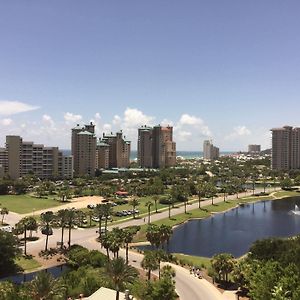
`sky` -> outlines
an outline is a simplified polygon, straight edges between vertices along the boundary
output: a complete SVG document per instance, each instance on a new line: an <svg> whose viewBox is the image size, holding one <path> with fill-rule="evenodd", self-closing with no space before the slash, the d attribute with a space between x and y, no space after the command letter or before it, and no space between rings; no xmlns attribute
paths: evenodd
<svg viewBox="0 0 300 300"><path fill-rule="evenodd" d="M264 149L270 147L271 138L270 129L286 125L299 126L300 90L300 0L253 0L249 1L235 0L149 0L50 0L0 0L0 146L4 145L6 134L22 135L23 139L69 150L71 128L78 123L95 122L97 135L122 129L127 138L132 141L132 149L136 149L137 128L142 125L174 125L174 137L178 150L202 150L204 140L209 139L223 151L247 150L247 144L261 144Z"/></svg>

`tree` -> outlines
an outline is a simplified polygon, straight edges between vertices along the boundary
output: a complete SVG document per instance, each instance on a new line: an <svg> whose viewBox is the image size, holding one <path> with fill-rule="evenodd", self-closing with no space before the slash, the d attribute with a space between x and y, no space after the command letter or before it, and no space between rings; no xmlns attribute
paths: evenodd
<svg viewBox="0 0 300 300"><path fill-rule="evenodd" d="M2 281L1 283L0 281L0 300L12 300L17 299L17 293L14 284L10 282L6 281Z"/></svg>
<svg viewBox="0 0 300 300"><path fill-rule="evenodd" d="M116 291L116 300L119 300L119 292L124 288L127 283L133 283L137 276L137 271L132 267L127 265L124 259L120 257L121 258L116 258L110 261L107 265L107 273L111 281L113 286Z"/></svg>
<svg viewBox="0 0 300 300"><path fill-rule="evenodd" d="M67 209L66 212L66 223L68 227L68 248L70 248L71 244L71 235L72 227L77 224L78 224L78 211L75 209Z"/></svg>
<svg viewBox="0 0 300 300"><path fill-rule="evenodd" d="M52 211L48 211L46 212L41 214L42 230L42 234L44 234L46 235L45 250L46 252L48 248L48 241L49 235L51 235L53 234L53 230L51 226L52 223L55 218L55 217Z"/></svg>
<svg viewBox="0 0 300 300"><path fill-rule="evenodd" d="M172 227L168 225L162 224L161 226L160 224L159 231L160 242L162 246L165 243L166 241L168 245L169 243L169 241L173 233L172 228Z"/></svg>
<svg viewBox="0 0 300 300"><path fill-rule="evenodd" d="M133 210L133 216L134 220L135 218L136 211L135 211L137 206L139 205L139 201L135 198L130 201L129 202L130 206L131 205L133 209L132 212Z"/></svg>
<svg viewBox="0 0 300 300"><path fill-rule="evenodd" d="M284 178L284 179L280 181L280 185L282 189L289 189L291 188L293 184L292 180L288 177Z"/></svg>
<svg viewBox="0 0 300 300"><path fill-rule="evenodd" d="M220 253L222 254L215 255L211 260L212 267L217 274L219 274L219 280L223 280L227 282L228 282L228 275L233 271L235 264L236 263L234 258L231 254L225 253Z"/></svg>
<svg viewBox="0 0 300 300"><path fill-rule="evenodd" d="M174 203L174 200L171 198L167 200L168 205L169 219L171 219L171 209Z"/></svg>
<svg viewBox="0 0 300 300"><path fill-rule="evenodd" d="M159 196L158 195L154 195L153 198L155 205L155 212L158 213L157 204L159 200Z"/></svg>
<svg viewBox="0 0 300 300"><path fill-rule="evenodd" d="M37 230L38 226L36 221L34 217L28 216L30 217L25 217L20 220L15 226L14 233L18 235L20 234L24 234L24 254L27 255L27 230L30 230L30 236L32 236L32 232L33 230Z"/></svg>
<svg viewBox="0 0 300 300"><path fill-rule="evenodd" d="M8 215L9 211L6 207L2 207L0 213L2 216L2 221L1 222L3 226L4 223L4 219L5 215Z"/></svg>
<svg viewBox="0 0 300 300"><path fill-rule="evenodd" d="M201 198L205 196L207 192L206 190L207 188L207 184L205 182L201 182L197 184L196 189L198 197L198 206L200 210L201 208Z"/></svg>
<svg viewBox="0 0 300 300"><path fill-rule="evenodd" d="M143 259L141 263L141 267L145 270L147 270L147 275L149 281L151 277L151 271L157 270L159 267L159 262L158 262L156 253L153 251L146 251L145 250Z"/></svg>
<svg viewBox="0 0 300 300"><path fill-rule="evenodd" d="M35 300L39 300L43 299L48 300L61 299L65 299L65 297L66 287L61 283L59 279L54 279L51 274L44 271L42 271L38 273L38 274L31 282L28 290L31 297Z"/></svg>
<svg viewBox="0 0 300 300"><path fill-rule="evenodd" d="M60 246L61 250L63 248L64 240L64 230L66 226L67 222L67 216L68 212L67 209L62 209L57 212L56 217L58 219L59 223L59 227L61 227L61 239Z"/></svg>
<svg viewBox="0 0 300 300"><path fill-rule="evenodd" d="M146 231L146 237L148 241L158 249L161 242L160 237L159 227L158 226L154 224L149 224Z"/></svg>
<svg viewBox="0 0 300 300"><path fill-rule="evenodd" d="M147 201L145 205L147 207L148 211L148 224L150 224L150 220L151 210L151 206L154 204L150 201Z"/></svg>
<svg viewBox="0 0 300 300"><path fill-rule="evenodd" d="M105 211L104 204L97 204L94 210L94 216L95 216L99 219L98 228L99 240L101 240L102 234L102 218L104 217Z"/></svg>
<svg viewBox="0 0 300 300"><path fill-rule="evenodd" d="M16 270L16 266L14 260L16 256L20 254L19 243L18 238L16 237L11 233L0 230L0 251L1 255L0 264L0 275L3 275L11 273L15 271Z"/></svg>
<svg viewBox="0 0 300 300"><path fill-rule="evenodd" d="M166 300L173 300L178 299L178 295L176 294L175 287L175 282L170 274L172 274L172 272L170 272L166 271L160 280L156 281L153 285L153 290L151 294L151 300L161 300L163 294L163 299Z"/></svg>
<svg viewBox="0 0 300 300"><path fill-rule="evenodd" d="M111 203L105 203L103 206L104 215L105 221L105 235L107 232L107 223L109 218L112 214L112 212L113 212Z"/></svg>
<svg viewBox="0 0 300 300"><path fill-rule="evenodd" d="M109 248L113 253L115 258L118 258L119 254L119 251L122 246L124 242L124 235L123 230L117 227L116 227L106 234L108 236L109 244Z"/></svg>
<svg viewBox="0 0 300 300"><path fill-rule="evenodd" d="M133 226L135 227L131 227L125 228L123 230L123 236L126 249L126 264L128 264L128 253L129 243L131 243L135 234L140 230L140 227L138 226Z"/></svg>

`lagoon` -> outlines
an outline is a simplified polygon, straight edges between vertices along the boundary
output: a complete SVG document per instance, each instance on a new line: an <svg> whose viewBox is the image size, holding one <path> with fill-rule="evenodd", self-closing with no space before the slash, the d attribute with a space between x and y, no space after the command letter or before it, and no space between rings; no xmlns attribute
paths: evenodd
<svg viewBox="0 0 300 300"><path fill-rule="evenodd" d="M225 252L232 253L235 257L239 257L247 252L252 244L257 240L272 237L288 237L300 234L300 215L294 213L295 205L300 206L300 197L293 197L279 200L269 200L243 205L220 214L216 214L206 219L196 220L191 220L175 228L168 249L169 252L173 252L199 256L212 257L213 255Z"/></svg>

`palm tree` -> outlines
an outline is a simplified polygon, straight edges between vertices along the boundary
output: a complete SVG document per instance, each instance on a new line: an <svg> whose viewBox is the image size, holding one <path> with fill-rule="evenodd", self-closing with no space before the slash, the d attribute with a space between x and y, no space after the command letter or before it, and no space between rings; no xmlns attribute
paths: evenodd
<svg viewBox="0 0 300 300"><path fill-rule="evenodd" d="M184 208L185 214L187 214L187 210L188 198L186 197L185 196L183 202L184 200Z"/></svg>
<svg viewBox="0 0 300 300"><path fill-rule="evenodd" d="M44 271L42 271L38 273L38 274L31 282L29 285L29 292L32 298L30 299L39 300L65 299L66 287L61 283L59 279L54 279L51 274Z"/></svg>
<svg viewBox="0 0 300 300"><path fill-rule="evenodd" d="M111 239L110 239L108 234L107 234L103 236L101 236L101 241L100 239L101 244L106 250L107 257L108 261L110 260L109 251L110 247L110 243Z"/></svg>
<svg viewBox="0 0 300 300"><path fill-rule="evenodd" d="M52 211L48 211L46 212L41 214L41 221L43 225L42 230L42 234L45 234L46 236L45 251L47 251L48 243L49 234L50 235L54 234L51 226L51 222L52 223L54 219L54 215Z"/></svg>
<svg viewBox="0 0 300 300"><path fill-rule="evenodd" d="M150 220L151 210L151 206L154 204L150 201L147 201L145 205L147 207L148 211L148 224L150 224Z"/></svg>
<svg viewBox="0 0 300 300"><path fill-rule="evenodd" d="M198 198L198 206L200 210L201 208L201 199L204 195L205 197L206 191L206 183L204 182L200 182L196 187Z"/></svg>
<svg viewBox="0 0 300 300"><path fill-rule="evenodd" d="M121 258L116 258L110 261L107 265L107 273L111 280L113 286L116 291L116 300L119 300L119 293L121 289L123 289L126 283L133 283L137 276L137 271L132 267L126 264L124 259L120 257Z"/></svg>
<svg viewBox="0 0 300 300"><path fill-rule="evenodd" d="M107 233L109 241L109 249L113 252L114 256L114 258L118 258L119 256L119 251L122 246L124 242L124 235L123 230L117 227L115 228L114 228L108 233Z"/></svg>
<svg viewBox="0 0 300 300"><path fill-rule="evenodd" d="M60 246L61 250L63 248L64 240L64 229L66 225L67 221L67 216L68 212L67 209L63 209L58 211L56 216L59 221L59 225L61 228L62 229L61 234L61 239Z"/></svg>
<svg viewBox="0 0 300 300"><path fill-rule="evenodd" d="M158 249L160 245L161 241L161 237L160 239L161 234L159 230L160 228L159 226L154 224L149 224L146 231L146 237L148 241Z"/></svg>
<svg viewBox="0 0 300 300"><path fill-rule="evenodd" d="M159 196L158 195L154 195L153 198L155 205L155 212L158 213L157 207L157 203L159 200Z"/></svg>
<svg viewBox="0 0 300 300"><path fill-rule="evenodd" d="M168 205L169 219L171 219L171 209L174 202L173 199L171 199L171 198L167 200Z"/></svg>
<svg viewBox="0 0 300 300"><path fill-rule="evenodd" d="M163 245L166 241L168 245L169 243L169 241L173 233L172 228L172 227L168 225L163 224L161 225L160 225L159 229L160 241L162 245Z"/></svg>
<svg viewBox="0 0 300 300"><path fill-rule="evenodd" d="M138 226L133 226L135 227L131 227L125 228L123 230L123 236L126 249L126 264L128 264L128 253L129 243L131 243L135 234L140 230L140 227Z"/></svg>
<svg viewBox="0 0 300 300"><path fill-rule="evenodd" d="M107 225L108 219L112 214L112 207L111 203L107 203L103 205L103 209L105 221L105 235L107 232Z"/></svg>
<svg viewBox="0 0 300 300"><path fill-rule="evenodd" d="M3 226L4 222L4 219L5 215L8 215L9 211L6 207L2 207L0 213L2 216L2 222L1 222Z"/></svg>
<svg viewBox="0 0 300 300"><path fill-rule="evenodd" d="M103 218L105 213L104 204L97 204L94 210L94 215L99 219L98 228L99 240L101 240L102 234L102 218Z"/></svg>
<svg viewBox="0 0 300 300"><path fill-rule="evenodd" d="M66 223L68 226L68 248L70 248L71 244L71 231L73 226L77 224L78 224L78 211L75 209L67 209L66 212Z"/></svg>
<svg viewBox="0 0 300 300"><path fill-rule="evenodd" d="M135 210L138 205L139 205L139 201L135 198L133 199L128 203L132 206L133 210L133 217L135 220L135 214L136 214Z"/></svg>
<svg viewBox="0 0 300 300"><path fill-rule="evenodd" d="M144 253L144 257L141 263L141 266L143 269L148 271L148 272L147 276L149 281L151 278L151 271L154 271L158 269L159 267L159 265L156 254L154 251L145 251Z"/></svg>

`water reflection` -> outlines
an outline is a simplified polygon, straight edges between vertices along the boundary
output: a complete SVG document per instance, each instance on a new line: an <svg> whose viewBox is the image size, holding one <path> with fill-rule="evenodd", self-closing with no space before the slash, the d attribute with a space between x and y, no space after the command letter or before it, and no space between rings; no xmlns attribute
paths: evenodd
<svg viewBox="0 0 300 300"><path fill-rule="evenodd" d="M300 198L295 197L281 200L259 202L252 204L247 204L240 207L221 214L217 214L205 220L192 220L176 228L169 246L171 252L178 252L187 254L211 257L215 254L225 252L229 252L236 256L240 256L247 252L250 246L255 240L273 236L285 237L300 234L300 215L296 215L292 213L296 204L300 206Z"/></svg>

